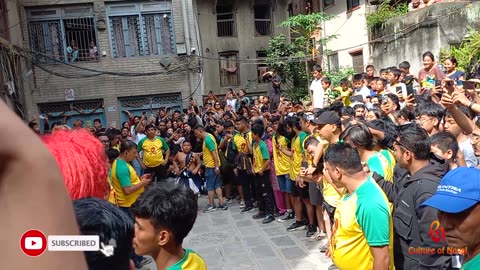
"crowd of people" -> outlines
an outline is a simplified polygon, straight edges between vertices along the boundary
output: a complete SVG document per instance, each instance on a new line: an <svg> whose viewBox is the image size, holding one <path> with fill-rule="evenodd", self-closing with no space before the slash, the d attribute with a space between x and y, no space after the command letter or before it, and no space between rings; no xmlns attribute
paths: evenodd
<svg viewBox="0 0 480 270"><path fill-rule="evenodd" d="M192 98L186 113L161 108L156 115L134 115L118 129L102 127L101 121L97 119L80 140L71 138L76 133L58 124L51 135L42 138L60 165L68 190L78 212L89 210L97 214L83 213L82 217L94 219L108 209L136 221L133 260L137 269L146 263L142 255L151 255L163 270L191 255L189 262L205 266L197 253L181 248L181 242L194 225L197 209L197 198L202 192L208 196L208 203L202 211L208 213L228 209L242 213L255 212L251 217L265 224L272 222L288 222L287 231L305 230L308 241L321 241L320 250L333 259L331 269L460 269L475 269L480 243L475 239L480 212L478 208L480 181L478 168L480 153L480 99L476 80L466 80L464 73L456 69L456 58L448 58L443 62L444 71L438 67L431 51L422 55L424 66L417 75L411 74L408 62L376 71L374 65L367 66L365 72L341 80L337 86L324 76L320 65L313 66L314 79L310 86L311 102L305 104L282 96L278 102L270 102L269 97L250 99L242 89L236 92L231 88L223 99L210 92L200 106ZM93 161L78 168L71 166L79 155ZM183 193L182 201L171 202L172 192ZM113 207L107 206L106 200L84 199L90 196L107 199ZM79 119L73 129L84 130ZM100 168L107 159L109 171ZM76 141L78 148L65 144ZM38 131L38 125L30 123L31 128ZM160 247L151 246L155 240ZM130 227L127 238L132 238Z"/></svg>

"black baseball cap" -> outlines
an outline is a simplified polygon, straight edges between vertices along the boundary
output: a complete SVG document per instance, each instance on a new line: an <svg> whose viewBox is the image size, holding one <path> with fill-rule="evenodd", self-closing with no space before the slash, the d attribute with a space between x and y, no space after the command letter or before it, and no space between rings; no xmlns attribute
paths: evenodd
<svg viewBox="0 0 480 270"><path fill-rule="evenodd" d="M318 125L335 124L337 124L341 122L341 119L336 112L332 111L325 111L318 117L313 119L312 122Z"/></svg>

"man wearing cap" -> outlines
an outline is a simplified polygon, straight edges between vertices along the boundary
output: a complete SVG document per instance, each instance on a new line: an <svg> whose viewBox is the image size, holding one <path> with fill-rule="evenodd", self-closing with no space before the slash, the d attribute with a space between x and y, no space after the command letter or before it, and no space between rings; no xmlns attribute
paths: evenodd
<svg viewBox="0 0 480 270"><path fill-rule="evenodd" d="M479 269L480 265L480 201L480 170L475 168L460 167L447 173L441 181L435 194L421 205L421 208L427 206L434 208L438 210L438 219L444 232L444 236L450 248L454 248L455 250L449 249L453 253L464 255L466 259L462 268L464 270L470 270Z"/></svg>

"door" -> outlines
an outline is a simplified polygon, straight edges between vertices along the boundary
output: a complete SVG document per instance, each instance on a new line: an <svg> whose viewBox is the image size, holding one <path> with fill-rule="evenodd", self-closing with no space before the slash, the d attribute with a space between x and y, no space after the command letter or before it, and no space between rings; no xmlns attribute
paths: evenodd
<svg viewBox="0 0 480 270"><path fill-rule="evenodd" d="M79 119L83 121L83 127L93 127L93 121L96 119L100 119L103 127L107 127L106 122L103 105L103 100L89 100L87 101L61 102L55 103L50 103L38 104L40 114L46 115L48 118L49 127L51 128L53 123L67 124L69 127L73 127L73 122ZM40 126L43 133L44 120L40 118Z"/></svg>
<svg viewBox="0 0 480 270"><path fill-rule="evenodd" d="M144 112L148 115L147 119L152 115L157 117L159 108L170 108L172 111L177 110L182 111L182 101L180 93L170 94L156 95L146 96L124 97L118 98L119 105L120 119L122 126L125 121L129 121L128 115L125 111L129 111L133 116L137 116L141 117Z"/></svg>

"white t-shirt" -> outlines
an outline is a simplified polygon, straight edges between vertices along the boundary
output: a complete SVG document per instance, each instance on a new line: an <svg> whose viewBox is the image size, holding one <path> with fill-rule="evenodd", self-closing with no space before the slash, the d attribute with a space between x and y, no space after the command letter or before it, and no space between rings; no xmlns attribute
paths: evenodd
<svg viewBox="0 0 480 270"><path fill-rule="evenodd" d="M313 93L313 108L316 109L322 109L324 105L324 96L325 92L322 86L322 79L314 79L311 84L310 89Z"/></svg>
<svg viewBox="0 0 480 270"><path fill-rule="evenodd" d="M390 93L397 95L397 87L401 87L402 94L403 98L406 98L407 96L407 92L406 85L403 83L398 83L394 86L392 86L389 84L387 85L386 92L387 94Z"/></svg>
<svg viewBox="0 0 480 270"><path fill-rule="evenodd" d="M460 143L459 144L459 150L461 150L464 155L464 158L467 165L467 167L477 167L478 165L478 161L474 153L473 147L472 147L470 138L468 138L468 139Z"/></svg>
<svg viewBox="0 0 480 270"><path fill-rule="evenodd" d="M371 92L370 94L370 89L365 86L364 86L360 89L354 90L353 96L358 95L362 95L362 96L364 100L369 96L370 96Z"/></svg>

